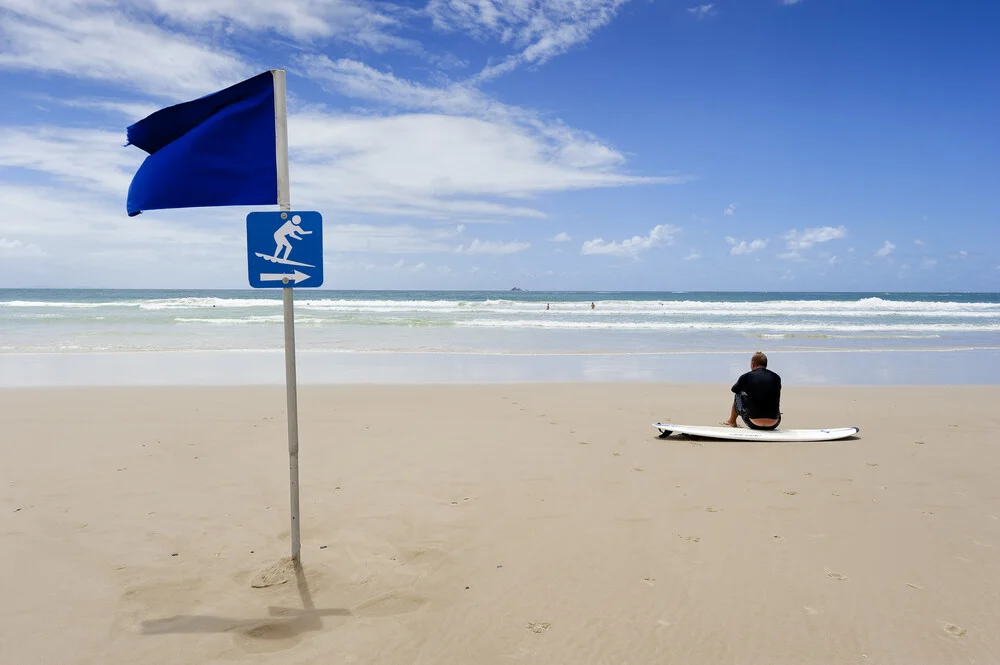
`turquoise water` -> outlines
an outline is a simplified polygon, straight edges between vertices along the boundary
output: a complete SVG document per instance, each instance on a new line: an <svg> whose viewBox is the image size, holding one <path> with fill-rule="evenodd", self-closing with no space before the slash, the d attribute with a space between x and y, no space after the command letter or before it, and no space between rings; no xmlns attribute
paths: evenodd
<svg viewBox="0 0 1000 665"><path fill-rule="evenodd" d="M300 348L329 351L462 353L643 353L735 350L760 347L780 349L902 349L989 348L1000 346L1000 294L842 293L467 292L329 291L303 289L296 292L296 317ZM282 311L279 291L0 290L0 353L32 353L191 350L262 350L282 348Z"/></svg>
<svg viewBox="0 0 1000 665"><path fill-rule="evenodd" d="M791 384L888 384L995 383L1000 369L1000 294L927 293L838 293L464 292L332 291L301 289L295 293L296 332L301 380L308 382L547 381L728 381L745 369L750 352L765 350ZM0 290L0 386L116 384L243 384L283 382L282 349L284 345L280 291Z"/></svg>

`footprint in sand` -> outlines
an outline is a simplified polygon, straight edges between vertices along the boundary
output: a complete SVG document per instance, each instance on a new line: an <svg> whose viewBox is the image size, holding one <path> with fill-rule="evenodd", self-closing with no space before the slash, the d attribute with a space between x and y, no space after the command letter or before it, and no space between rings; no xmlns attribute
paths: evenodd
<svg viewBox="0 0 1000 665"><path fill-rule="evenodd" d="M965 638L967 634L967 630L956 625L952 624L948 624L944 626L944 630L955 639L960 639Z"/></svg>
<svg viewBox="0 0 1000 665"><path fill-rule="evenodd" d="M527 625L527 629L532 632L536 634L540 634L550 629L552 625L548 622L529 622Z"/></svg>
<svg viewBox="0 0 1000 665"><path fill-rule="evenodd" d="M798 492L793 490L787 490L783 492L783 493L787 495L794 496L798 494Z"/></svg>
<svg viewBox="0 0 1000 665"><path fill-rule="evenodd" d="M705 508L706 513L707 512L714 513L723 511L721 510L723 509L713 506L709 506Z"/></svg>
<svg viewBox="0 0 1000 665"><path fill-rule="evenodd" d="M849 580L848 576L836 572L828 571L826 573L829 578L835 581L847 581Z"/></svg>
<svg viewBox="0 0 1000 665"><path fill-rule="evenodd" d="M655 578L651 577L644 577L643 580L644 583L652 587L655 583Z"/></svg>
<svg viewBox="0 0 1000 665"><path fill-rule="evenodd" d="M803 608L806 613L811 616L815 616L823 613L823 610L815 608L808 606L804 606Z"/></svg>
<svg viewBox="0 0 1000 665"><path fill-rule="evenodd" d="M701 538L697 536L683 536L678 534L678 537L682 538L689 541L690 542L696 543L700 542Z"/></svg>

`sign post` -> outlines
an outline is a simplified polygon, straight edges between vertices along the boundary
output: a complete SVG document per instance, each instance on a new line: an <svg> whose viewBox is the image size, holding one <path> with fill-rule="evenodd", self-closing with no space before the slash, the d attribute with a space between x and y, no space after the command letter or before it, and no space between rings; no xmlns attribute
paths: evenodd
<svg viewBox="0 0 1000 665"><path fill-rule="evenodd" d="M293 292L295 288L321 286L323 281L322 236L322 218L320 213L312 211L292 211L287 209L279 212L254 212L247 215L248 279L252 288L281 288L283 299L286 395L290 484L291 538L292 560L298 562L300 553L297 390Z"/></svg>
<svg viewBox="0 0 1000 665"><path fill-rule="evenodd" d="M282 288L288 445L290 486L291 555L293 562L299 562L301 549L299 488L297 390L293 292L295 287L320 287L323 281L322 236L322 217L317 211L291 211L288 161L287 120L285 97L285 72L277 69L274 73L274 101L279 212L254 212L247 216L248 273L250 286L254 288Z"/></svg>

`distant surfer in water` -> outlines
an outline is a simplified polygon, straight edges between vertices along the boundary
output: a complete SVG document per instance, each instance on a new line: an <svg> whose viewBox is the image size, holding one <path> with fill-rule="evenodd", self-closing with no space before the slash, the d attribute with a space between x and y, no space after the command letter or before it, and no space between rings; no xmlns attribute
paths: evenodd
<svg viewBox="0 0 1000 665"><path fill-rule="evenodd" d="M732 387L732 391L735 395L729 419L721 424L737 428L737 417L741 418L748 428L762 430L772 430L778 427L781 419L780 404L781 379L779 375L767 369L768 360L764 352L757 352L751 357L751 371L742 375Z"/></svg>
<svg viewBox="0 0 1000 665"><path fill-rule="evenodd" d="M298 215L293 215L291 219L287 221L274 233L274 238L277 246L273 258L288 259L292 246L289 239L301 240L302 236L297 234L307 235L312 233L312 231L305 231L300 226L302 218Z"/></svg>

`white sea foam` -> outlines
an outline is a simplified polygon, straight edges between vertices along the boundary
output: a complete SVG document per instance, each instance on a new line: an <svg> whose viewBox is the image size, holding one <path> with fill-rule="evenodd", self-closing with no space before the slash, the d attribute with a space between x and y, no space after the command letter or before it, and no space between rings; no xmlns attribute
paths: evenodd
<svg viewBox="0 0 1000 665"><path fill-rule="evenodd" d="M1000 323L977 325L943 323L937 324L901 324L897 325L810 323L726 322L656 322L590 321L562 321L491 319L475 319L456 322L458 326L497 328L525 328L599 330L624 330L729 331L745 332L766 330L776 332L834 331L841 332L987 332L1000 331Z"/></svg>

